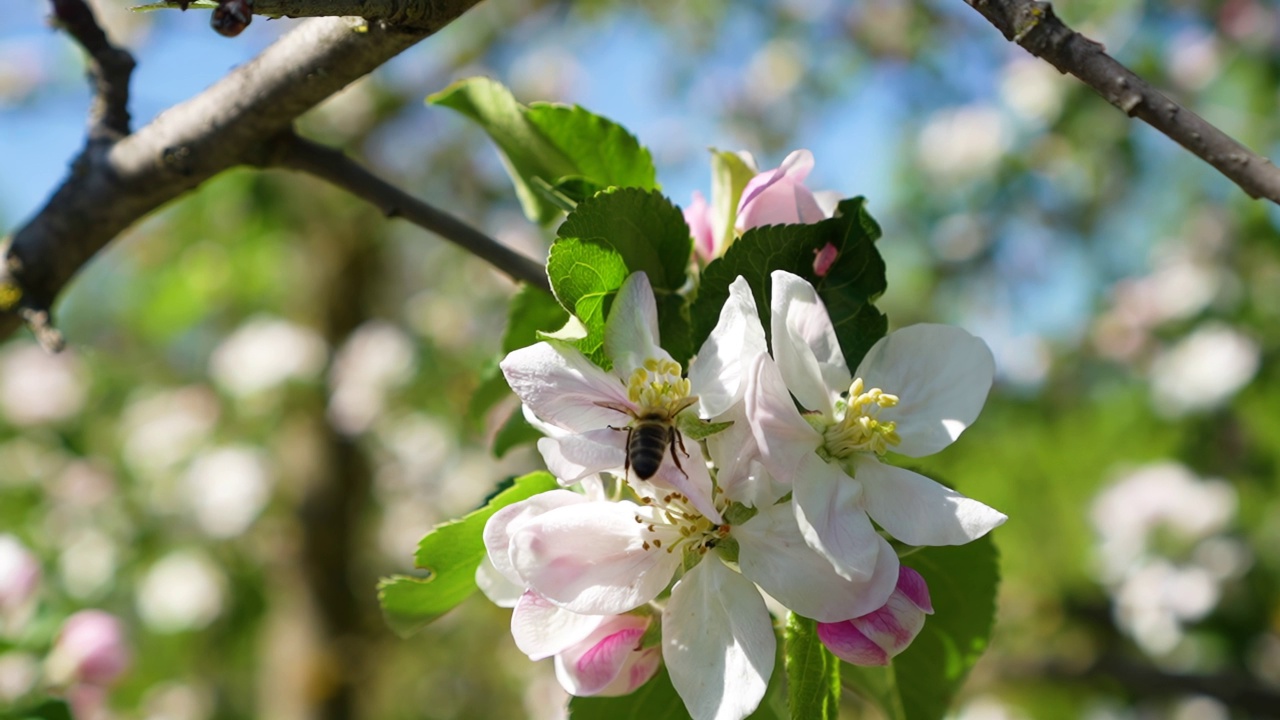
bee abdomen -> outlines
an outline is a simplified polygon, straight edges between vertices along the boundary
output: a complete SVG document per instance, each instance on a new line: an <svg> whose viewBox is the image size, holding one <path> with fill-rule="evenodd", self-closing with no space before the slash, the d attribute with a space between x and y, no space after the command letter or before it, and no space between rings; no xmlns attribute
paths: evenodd
<svg viewBox="0 0 1280 720"><path fill-rule="evenodd" d="M629 462L637 477L643 480L647 480L657 473L670 442L671 428L666 423L640 421L632 429L627 448Z"/></svg>

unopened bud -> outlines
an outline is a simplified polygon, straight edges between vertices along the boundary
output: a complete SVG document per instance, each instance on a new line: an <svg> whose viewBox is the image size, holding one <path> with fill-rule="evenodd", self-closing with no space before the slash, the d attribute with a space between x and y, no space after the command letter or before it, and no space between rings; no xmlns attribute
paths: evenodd
<svg viewBox="0 0 1280 720"><path fill-rule="evenodd" d="M926 615L934 613L925 580L917 571L901 565L897 587L883 607L865 615L838 623L818 623L817 632L821 641L836 656L855 665L874 666L887 665L892 658L907 648L923 627Z"/></svg>

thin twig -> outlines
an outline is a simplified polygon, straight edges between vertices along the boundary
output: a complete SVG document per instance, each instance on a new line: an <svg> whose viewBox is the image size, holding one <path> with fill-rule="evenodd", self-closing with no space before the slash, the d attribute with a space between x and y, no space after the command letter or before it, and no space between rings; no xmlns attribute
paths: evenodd
<svg viewBox="0 0 1280 720"><path fill-rule="evenodd" d="M97 22L91 10L83 0L51 0L56 22L82 46L88 54L87 70L93 85L95 98L90 113L89 140L115 140L130 133L130 116L127 108L130 78L136 64L130 53L112 44Z"/></svg>
<svg viewBox="0 0 1280 720"><path fill-rule="evenodd" d="M202 93L161 113L156 119L115 142L92 142L73 160L69 173L40 210L0 243L0 254L9 265L12 282L32 307L52 307L59 293L86 262L118 234L150 212L233 166L259 164L272 138L289 127L299 115L431 34L432 28L418 27L408 30L381 22L325 17L301 23L252 60L240 66ZM412 0L429 5L440 26L462 14L479 0ZM16 312L0 312L0 340L22 324Z"/></svg>
<svg viewBox="0 0 1280 720"><path fill-rule="evenodd" d="M1032 0L964 0L1013 42L1053 65L1062 73L1074 75L1128 115L1141 119L1210 164L1254 198L1265 198L1280 205L1280 171L1267 159L1256 154L1202 118L1171 100L1106 53L1102 45L1072 30L1057 18L1049 3Z"/></svg>
<svg viewBox="0 0 1280 720"><path fill-rule="evenodd" d="M397 27L435 31L454 18L447 4L411 0L254 0L249 8L254 15L273 17L305 18L310 17L359 17L369 20L378 20ZM161 4L176 9L183 8L184 3L177 0L169 0ZM150 10L153 5L142 6Z"/></svg>
<svg viewBox="0 0 1280 720"><path fill-rule="evenodd" d="M314 175L365 200L379 208L388 217L400 217L453 243L491 264L514 279L550 292L549 280L541 264L508 248L500 242L453 216L414 197L377 176L339 150L317 144L289 132L279 137L278 152L272 159L272 165Z"/></svg>

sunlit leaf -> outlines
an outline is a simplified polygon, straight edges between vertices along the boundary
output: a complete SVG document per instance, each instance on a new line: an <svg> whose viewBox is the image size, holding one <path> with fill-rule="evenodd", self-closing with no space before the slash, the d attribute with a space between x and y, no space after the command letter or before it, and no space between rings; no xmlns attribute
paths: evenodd
<svg viewBox="0 0 1280 720"><path fill-rule="evenodd" d="M516 479L511 486L491 497L483 507L461 518L438 525L420 541L415 557L415 566L428 572L423 578L398 575L383 579L378 585L378 595L386 621L399 635L407 636L421 629L462 602L476 590L475 572L485 554L482 536L485 523L498 509L557 487L555 479L547 472L535 472Z"/></svg>

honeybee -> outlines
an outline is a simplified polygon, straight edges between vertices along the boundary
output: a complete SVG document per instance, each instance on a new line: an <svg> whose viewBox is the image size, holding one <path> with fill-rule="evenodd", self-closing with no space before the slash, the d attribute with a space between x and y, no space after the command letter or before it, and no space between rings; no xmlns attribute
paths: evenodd
<svg viewBox="0 0 1280 720"><path fill-rule="evenodd" d="M611 429L627 431L624 476L634 469L636 476L642 480L648 480L656 474L668 449L678 470L687 477L680 463L679 454L689 455L684 446L682 436L675 426L675 417L682 411L697 402L698 397L686 397L671 409L655 410L639 413L622 404L600 401L597 405L629 415L634 421L626 427Z"/></svg>

